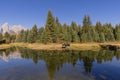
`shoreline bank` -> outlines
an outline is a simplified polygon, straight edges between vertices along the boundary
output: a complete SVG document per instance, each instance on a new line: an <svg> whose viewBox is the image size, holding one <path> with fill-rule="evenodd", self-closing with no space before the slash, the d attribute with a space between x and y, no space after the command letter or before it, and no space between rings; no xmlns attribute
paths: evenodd
<svg viewBox="0 0 120 80"><path fill-rule="evenodd" d="M11 43L9 44L4 44L0 45L0 50L3 49L5 49L16 46L17 47L21 47L25 48L23 47L35 50L64 50L67 48L63 49L62 46L62 44L52 43L47 44L35 43L32 44L28 43ZM118 43L71 43L70 46L71 47L67 49L70 50L97 50L101 49L101 46L99 45L109 45L120 46L120 44Z"/></svg>

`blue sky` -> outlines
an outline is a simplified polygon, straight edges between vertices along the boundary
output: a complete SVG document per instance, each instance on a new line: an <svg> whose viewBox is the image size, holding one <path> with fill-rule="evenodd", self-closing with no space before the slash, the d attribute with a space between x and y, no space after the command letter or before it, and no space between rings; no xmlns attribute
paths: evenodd
<svg viewBox="0 0 120 80"><path fill-rule="evenodd" d="M0 25L1 25L6 22L8 22L10 25L19 24L27 28L31 28L34 24L37 24L39 26L37 27L44 26L46 21L47 13L49 9L53 12L53 15L58 17L60 22L69 24L72 22L70 21L75 21L79 24L82 24L83 17L87 14L90 15L93 24L97 23L96 22L96 21L100 21L103 23L110 22L114 25L120 23L120 0L0 0Z"/></svg>

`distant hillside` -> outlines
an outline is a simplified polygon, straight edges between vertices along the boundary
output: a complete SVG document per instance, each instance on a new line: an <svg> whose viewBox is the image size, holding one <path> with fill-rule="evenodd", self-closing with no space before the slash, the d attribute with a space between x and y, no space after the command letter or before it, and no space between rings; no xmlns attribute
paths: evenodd
<svg viewBox="0 0 120 80"><path fill-rule="evenodd" d="M5 34L3 33L7 32L11 34L17 34L22 30L26 30L23 26L19 25L15 25L11 26L7 23L4 23L4 24L0 26L0 33Z"/></svg>

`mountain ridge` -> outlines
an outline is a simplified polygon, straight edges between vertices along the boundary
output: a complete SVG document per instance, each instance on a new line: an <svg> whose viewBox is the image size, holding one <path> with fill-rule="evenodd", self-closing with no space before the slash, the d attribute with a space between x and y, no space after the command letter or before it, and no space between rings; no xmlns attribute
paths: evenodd
<svg viewBox="0 0 120 80"><path fill-rule="evenodd" d="M10 26L6 21L4 24L0 26L0 33L5 34L3 33L8 32L10 34L16 34L20 33L21 30L26 30L26 28L21 25L14 25Z"/></svg>

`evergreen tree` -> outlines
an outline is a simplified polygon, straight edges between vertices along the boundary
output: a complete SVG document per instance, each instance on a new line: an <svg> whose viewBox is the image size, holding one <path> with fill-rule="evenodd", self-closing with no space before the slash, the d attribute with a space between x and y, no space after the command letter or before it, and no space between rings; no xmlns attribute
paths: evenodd
<svg viewBox="0 0 120 80"><path fill-rule="evenodd" d="M31 33L33 37L33 42L35 42L37 38L37 34L38 28L37 30L37 25L34 25L31 31Z"/></svg>
<svg viewBox="0 0 120 80"><path fill-rule="evenodd" d="M115 37L116 41L120 41L120 24L118 25L116 25L115 30Z"/></svg>
<svg viewBox="0 0 120 80"><path fill-rule="evenodd" d="M92 26L91 21L89 16L85 16L83 20L83 26L81 38L84 38L81 40L85 40L81 42L92 42L93 41L91 31L91 24Z"/></svg>
<svg viewBox="0 0 120 80"><path fill-rule="evenodd" d="M77 34L79 38L79 42L81 42L81 41L82 29L80 25L78 25L78 33Z"/></svg>
<svg viewBox="0 0 120 80"><path fill-rule="evenodd" d="M28 31L27 42L30 43L34 43L34 41L33 36L31 31L32 30Z"/></svg>
<svg viewBox="0 0 120 80"><path fill-rule="evenodd" d="M55 22L55 30L56 38L56 42L60 43L58 42L60 42L59 36L60 32L60 26L59 28L60 24L58 17L56 17Z"/></svg>
<svg viewBox="0 0 120 80"><path fill-rule="evenodd" d="M1 32L0 34L0 40L4 39L3 38L3 36Z"/></svg>
<svg viewBox="0 0 120 80"><path fill-rule="evenodd" d="M55 30L56 38L56 42L60 43L63 42L64 38L64 31L63 27L59 21L59 20L56 16L55 25Z"/></svg>
<svg viewBox="0 0 120 80"><path fill-rule="evenodd" d="M37 42L42 42L42 34L44 30L44 27L42 27L38 29L37 40Z"/></svg>
<svg viewBox="0 0 120 80"><path fill-rule="evenodd" d="M10 35L7 31L6 33L5 31L4 38L6 41L6 43L10 43L11 42Z"/></svg>
<svg viewBox="0 0 120 80"><path fill-rule="evenodd" d="M16 40L16 42L23 42L24 30L21 30Z"/></svg>
<svg viewBox="0 0 120 80"><path fill-rule="evenodd" d="M72 21L71 25L72 29L73 30L77 32L78 32L77 26L76 22Z"/></svg>
<svg viewBox="0 0 120 80"><path fill-rule="evenodd" d="M71 42L72 40L71 29L71 27L69 26L67 26L67 34L68 38L67 36L67 42Z"/></svg>
<svg viewBox="0 0 120 80"><path fill-rule="evenodd" d="M79 42L79 38L78 33L77 24L73 21L72 20L71 27L71 42Z"/></svg>
<svg viewBox="0 0 120 80"><path fill-rule="evenodd" d="M62 43L63 41L64 43L64 37L65 39L64 34L64 30L61 24L59 25L59 29L58 42Z"/></svg>
<svg viewBox="0 0 120 80"><path fill-rule="evenodd" d="M97 22L95 28L97 32L99 38L98 42L104 42L105 40L105 38L102 25L101 22Z"/></svg>
<svg viewBox="0 0 120 80"><path fill-rule="evenodd" d="M55 25L54 18L51 11L49 9L48 14L46 24L45 29L43 33L44 36L42 37L45 39L43 39L45 43L47 43L54 42L52 43L56 42L55 35L56 37L55 30Z"/></svg>
<svg viewBox="0 0 120 80"><path fill-rule="evenodd" d="M111 24L106 23L103 28L104 28L103 31L104 29L105 39L107 41L115 41L115 39L112 26Z"/></svg>
<svg viewBox="0 0 120 80"><path fill-rule="evenodd" d="M101 32L100 35L100 41L98 42L105 42L105 36L103 32Z"/></svg>
<svg viewBox="0 0 120 80"><path fill-rule="evenodd" d="M82 33L81 38L81 42L85 42L83 43L87 42L87 33Z"/></svg>
<svg viewBox="0 0 120 80"><path fill-rule="evenodd" d="M93 40L92 36L90 31L88 31L87 36L87 42L92 42Z"/></svg>
<svg viewBox="0 0 120 80"><path fill-rule="evenodd" d="M99 35L94 26L92 26L91 28L91 32L90 30L91 34L93 43L94 42L99 42L100 38L99 40Z"/></svg>
<svg viewBox="0 0 120 80"><path fill-rule="evenodd" d="M31 43L35 43L37 39L38 33L37 32L38 30L36 25L34 25L31 30L30 30L23 34L25 34L24 37L25 42L27 40L27 42ZM26 37L27 35L27 38Z"/></svg>
<svg viewBox="0 0 120 80"><path fill-rule="evenodd" d="M22 38L22 42L27 42L27 40L28 32L30 31L26 30L28 31L24 31Z"/></svg>
<svg viewBox="0 0 120 80"><path fill-rule="evenodd" d="M10 39L12 43L14 43L16 39L16 34L14 34L10 36Z"/></svg>
<svg viewBox="0 0 120 80"><path fill-rule="evenodd" d="M89 16L85 15L83 21L83 30L86 34L90 29L91 25L91 21Z"/></svg>
<svg viewBox="0 0 120 80"><path fill-rule="evenodd" d="M95 27L98 33L100 34L102 31L102 26L101 22L97 22Z"/></svg>
<svg viewBox="0 0 120 80"><path fill-rule="evenodd" d="M68 27L66 23L63 25L63 42L69 42L68 33L68 29L67 31L68 28L66 27Z"/></svg>

